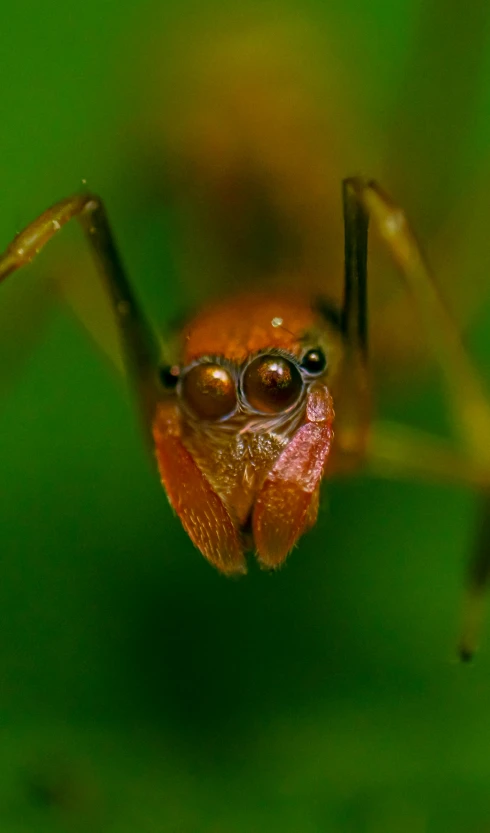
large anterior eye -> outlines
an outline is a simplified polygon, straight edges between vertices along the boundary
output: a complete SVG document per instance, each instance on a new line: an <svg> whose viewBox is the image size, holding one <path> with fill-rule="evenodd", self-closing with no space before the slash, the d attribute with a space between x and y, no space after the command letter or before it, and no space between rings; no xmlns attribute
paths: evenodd
<svg viewBox="0 0 490 833"><path fill-rule="evenodd" d="M235 382L227 369L218 364L209 362L195 365L188 370L182 378L181 387L181 393L186 403L196 415L203 419L214 420L220 419L232 413L236 407L236 395Z"/></svg>
<svg viewBox="0 0 490 833"><path fill-rule="evenodd" d="M301 375L297 367L290 361L283 356L266 355L258 357L249 364L244 373L242 383L243 393L250 406L263 413L279 413L291 407L299 398L303 390L303 384Z"/></svg>

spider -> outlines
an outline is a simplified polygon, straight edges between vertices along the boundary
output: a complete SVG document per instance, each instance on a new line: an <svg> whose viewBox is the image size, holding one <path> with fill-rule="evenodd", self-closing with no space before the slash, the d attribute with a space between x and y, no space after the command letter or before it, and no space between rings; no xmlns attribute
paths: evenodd
<svg viewBox="0 0 490 833"><path fill-rule="evenodd" d="M163 346L138 303L120 257L102 200L96 195L75 195L55 204L17 235L0 259L0 281L29 262L70 219L79 219L112 307L119 332L125 365L145 432L154 449L161 480L171 504L194 545L224 575L246 573L245 551L253 549L262 568L279 568L297 541L316 521L322 479L363 468L382 476L419 476L461 482L481 491L485 510L490 482L490 408L483 387L441 298L429 266L403 211L376 183L357 176L343 180L345 267L343 300L338 307L320 298L282 292L242 294L209 306L189 320L172 348ZM368 354L367 252L369 220L388 248L412 297L443 376L454 423L461 442L458 447L406 427L380 423L372 414ZM482 600L489 573L488 512L484 511L481 541L470 566L467 596L459 651L462 659L469 659L475 650L482 612Z"/></svg>

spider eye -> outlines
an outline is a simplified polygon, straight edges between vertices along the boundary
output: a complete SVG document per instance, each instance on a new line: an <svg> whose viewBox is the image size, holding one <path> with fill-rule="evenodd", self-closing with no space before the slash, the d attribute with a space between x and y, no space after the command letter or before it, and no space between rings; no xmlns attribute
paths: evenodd
<svg viewBox="0 0 490 833"><path fill-rule="evenodd" d="M178 382L180 373L180 368L176 365L172 366L164 366L159 369L159 377L162 384L165 388L170 389L175 388Z"/></svg>
<svg viewBox="0 0 490 833"><path fill-rule="evenodd" d="M327 363L324 352L319 347L308 351L304 356L301 363L301 367L309 374L320 374L325 370Z"/></svg>
<svg viewBox="0 0 490 833"><path fill-rule="evenodd" d="M303 391L303 383L300 372L294 363L281 356L266 355L258 357L247 366L242 379L242 386L244 395L250 406L263 413L274 414L286 410L296 403Z"/></svg>
<svg viewBox="0 0 490 833"><path fill-rule="evenodd" d="M195 365L188 370L183 377L181 390L182 396L188 406L195 414L203 419L212 420L217 420L233 413L236 407L236 395L235 382L227 369L216 363L209 362Z"/></svg>

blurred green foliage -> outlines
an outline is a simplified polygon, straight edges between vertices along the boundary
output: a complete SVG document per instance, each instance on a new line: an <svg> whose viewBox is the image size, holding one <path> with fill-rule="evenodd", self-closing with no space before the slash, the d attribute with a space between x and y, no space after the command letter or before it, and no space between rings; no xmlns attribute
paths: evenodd
<svg viewBox="0 0 490 833"><path fill-rule="evenodd" d="M263 575L252 563L248 578L234 582L217 575L193 548L170 509L144 449L126 392L63 308L59 307L0 402L0 830L4 833L68 831L211 833L298 833L479 832L490 830L490 636L472 669L452 663L463 564L472 542L476 500L462 489L357 480L327 484L321 519L278 575ZM4 9L0 63L2 96L0 236L3 247L21 226L54 201L80 188L82 179L105 197L128 267L144 297L161 306L155 317L164 322L184 305L169 241L162 234L159 214L140 217L126 131L146 90L138 65L149 33L179 11L127 2L65 4L27 0ZM440 225L439 206L462 199L466 182L486 159L490 130L489 16L478 2L463 9L451 3L353 2L311 6L331 30L339 62L351 69L358 97L393 161L394 182L427 235ZM52 252L2 291L2 306L19 328L0 349L7 379L26 338L23 308L27 285L57 257ZM440 401L423 389L382 407L401 418L440 428ZM483 305L469 338L479 361L490 372L489 318ZM79 233L67 230L74 258L85 257Z"/></svg>

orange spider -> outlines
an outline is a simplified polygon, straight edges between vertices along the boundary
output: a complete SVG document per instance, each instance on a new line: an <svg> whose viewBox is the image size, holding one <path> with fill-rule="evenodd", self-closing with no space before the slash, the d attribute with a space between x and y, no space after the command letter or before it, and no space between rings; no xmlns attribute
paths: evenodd
<svg viewBox="0 0 490 833"><path fill-rule="evenodd" d="M147 434L152 436L161 478L169 499L193 543L212 564L225 574L244 573L246 549L255 549L260 564L269 569L279 567L302 534L315 523L322 478L366 466L382 475L412 474L462 481L486 491L490 481L490 408L477 375L441 299L427 265L403 212L373 183L357 177L344 180L345 274L343 302L339 309L320 298L280 293L236 296L209 307L188 322L172 351L165 353L139 305L124 271L101 199L92 195L75 196L55 204L17 236L0 259L0 281L31 260L65 223L76 216L84 229L113 309L119 331L125 361ZM443 371L453 411L466 446L459 453L443 443L413 431L380 424L372 418L368 366L367 265L367 233L369 217L385 241L416 304ZM460 649L463 659L472 655L478 630L482 591L487 582L489 553L486 537L472 566L469 601Z"/></svg>

